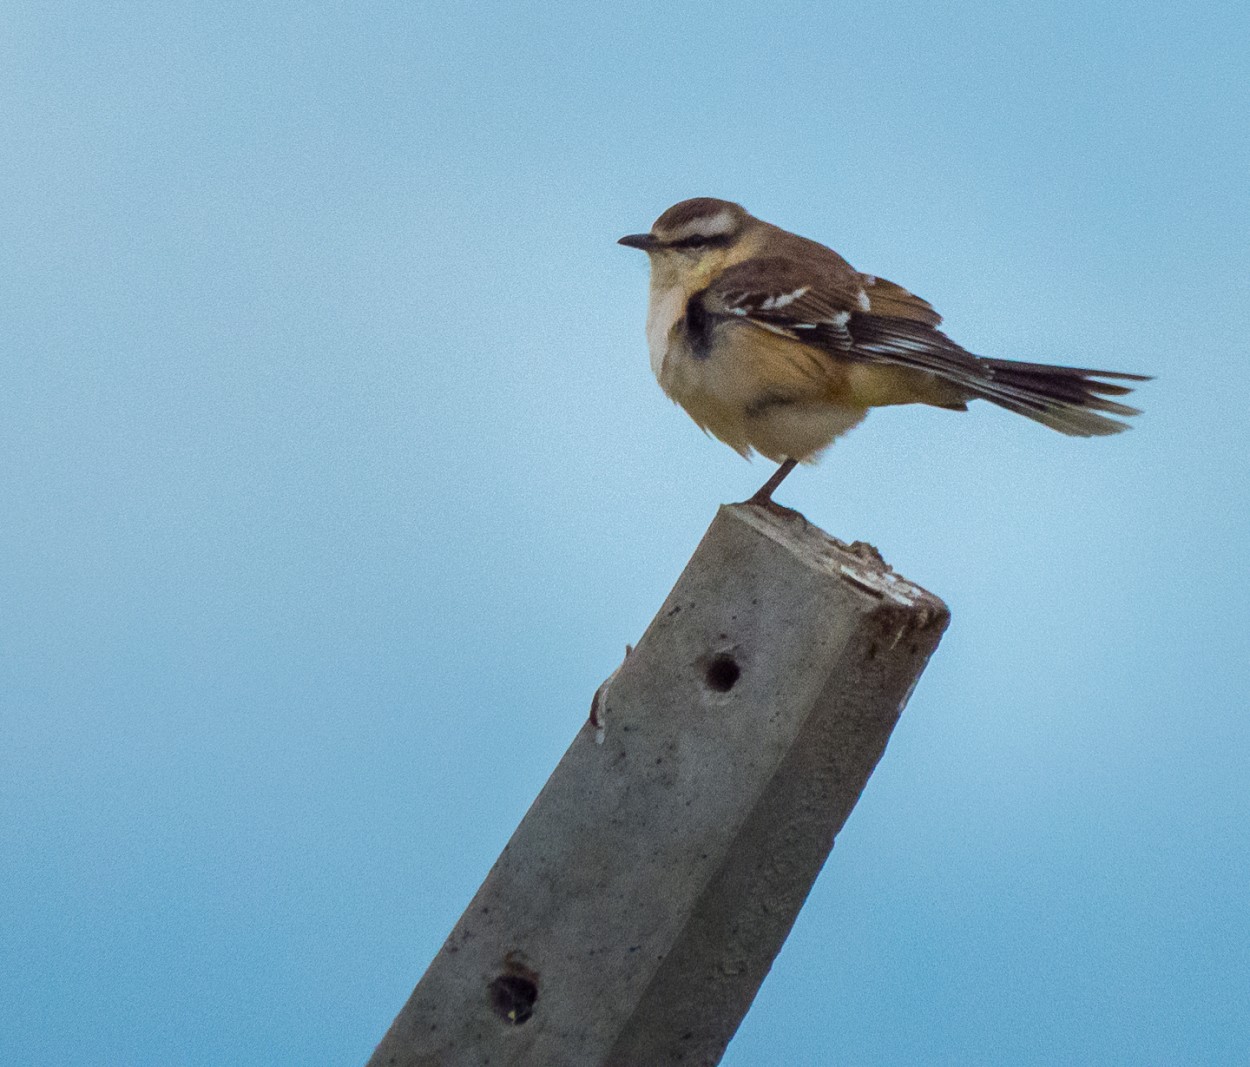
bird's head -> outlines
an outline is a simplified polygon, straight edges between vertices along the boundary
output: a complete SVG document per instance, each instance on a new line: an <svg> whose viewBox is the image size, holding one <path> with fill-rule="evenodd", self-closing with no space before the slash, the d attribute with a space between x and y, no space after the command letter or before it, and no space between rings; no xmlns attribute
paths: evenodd
<svg viewBox="0 0 1250 1067"><path fill-rule="evenodd" d="M618 244L646 251L651 259L653 270L657 275L680 275L692 271L711 274L731 259L737 245L753 220L752 216L738 204L718 199L705 197L686 200L675 204L658 217L648 233L628 235L619 239Z"/></svg>

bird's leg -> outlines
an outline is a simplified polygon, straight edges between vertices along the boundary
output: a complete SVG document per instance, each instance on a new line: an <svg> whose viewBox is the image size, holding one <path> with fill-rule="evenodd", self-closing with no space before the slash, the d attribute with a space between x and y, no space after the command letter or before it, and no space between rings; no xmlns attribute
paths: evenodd
<svg viewBox="0 0 1250 1067"><path fill-rule="evenodd" d="M772 494L786 477L797 465L797 461L792 458L787 458L766 482L746 503L766 507L778 507L772 500Z"/></svg>

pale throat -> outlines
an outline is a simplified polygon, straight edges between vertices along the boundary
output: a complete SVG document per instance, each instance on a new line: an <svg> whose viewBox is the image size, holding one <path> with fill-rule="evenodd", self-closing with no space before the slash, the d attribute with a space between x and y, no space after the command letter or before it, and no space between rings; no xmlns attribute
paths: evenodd
<svg viewBox="0 0 1250 1067"><path fill-rule="evenodd" d="M719 257L719 261L708 260L684 270L675 270L669 264L653 262L651 270L650 293L647 320L647 337L651 367L657 379L661 378L673 328L685 315L688 302L693 295L706 287L713 277L726 266L742 258L747 254L745 249L735 255Z"/></svg>
<svg viewBox="0 0 1250 1067"><path fill-rule="evenodd" d="M691 292L683 285L674 283L664 288L652 287L648 310L646 332L652 370L657 379L661 379L670 339L671 330L684 315Z"/></svg>

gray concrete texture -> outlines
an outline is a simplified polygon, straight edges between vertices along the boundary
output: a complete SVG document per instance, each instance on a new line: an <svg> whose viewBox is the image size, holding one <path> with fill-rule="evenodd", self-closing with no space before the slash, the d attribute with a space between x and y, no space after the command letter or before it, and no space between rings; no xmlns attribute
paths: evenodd
<svg viewBox="0 0 1250 1067"><path fill-rule="evenodd" d="M795 515L735 504L722 508L672 592L636 647L597 696L599 727L584 725L369 1062L370 1067L482 1067L486 1065L653 1067L716 1064L759 988L950 618L942 601L893 574L869 545L842 545Z"/></svg>

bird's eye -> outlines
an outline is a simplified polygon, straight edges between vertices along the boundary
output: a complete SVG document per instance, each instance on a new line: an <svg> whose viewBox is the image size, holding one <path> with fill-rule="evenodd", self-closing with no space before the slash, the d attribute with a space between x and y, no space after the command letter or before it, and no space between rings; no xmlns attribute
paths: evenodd
<svg viewBox="0 0 1250 1067"><path fill-rule="evenodd" d="M677 248L699 248L717 244L723 244L728 242L729 235L711 235L695 233L670 243L670 247Z"/></svg>

